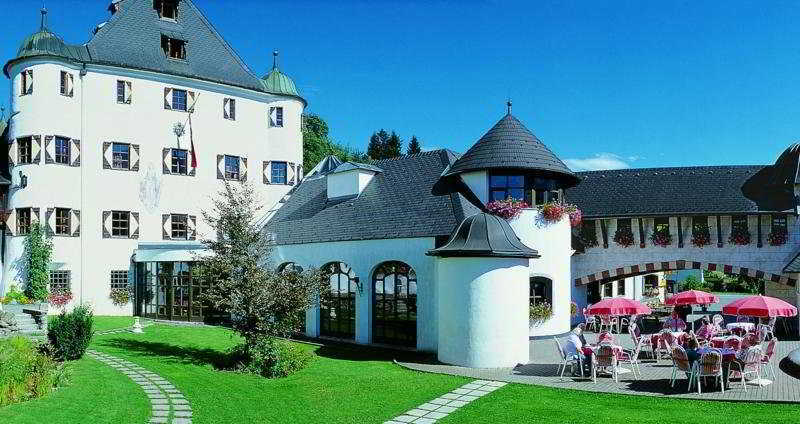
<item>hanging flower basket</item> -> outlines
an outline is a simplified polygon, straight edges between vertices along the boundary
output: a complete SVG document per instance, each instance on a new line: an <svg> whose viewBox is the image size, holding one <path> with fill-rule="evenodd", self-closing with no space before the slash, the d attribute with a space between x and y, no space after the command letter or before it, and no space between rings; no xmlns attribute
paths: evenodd
<svg viewBox="0 0 800 424"><path fill-rule="evenodd" d="M696 247L701 248L707 246L711 244L710 233L708 226L701 226L693 229L693 235L692 233L691 243Z"/></svg>
<svg viewBox="0 0 800 424"><path fill-rule="evenodd" d="M58 308L62 308L66 306L73 298L71 291L67 290L55 290L49 294L48 299L48 303Z"/></svg>
<svg viewBox="0 0 800 424"><path fill-rule="evenodd" d="M507 198L509 199L490 202L487 206L488 212L494 215L499 216L507 220L511 220L519 216L523 209L528 208L528 204L522 201L511 198Z"/></svg>
<svg viewBox="0 0 800 424"><path fill-rule="evenodd" d="M619 245L626 248L632 246L634 243L634 237L631 229L627 228L620 228L616 230L613 240Z"/></svg>
<svg viewBox="0 0 800 424"><path fill-rule="evenodd" d="M729 243L736 245L749 245L751 241L751 235L748 229L734 228L729 238Z"/></svg>
<svg viewBox="0 0 800 424"><path fill-rule="evenodd" d="M545 221L552 223L559 222L565 215L569 215L570 225L573 227L577 227L582 222L582 212L575 205L562 202L549 202L540 206L539 208L541 215Z"/></svg>
<svg viewBox="0 0 800 424"><path fill-rule="evenodd" d="M785 231L776 231L770 232L767 236L768 243L772 246L780 246L786 244L788 239L788 233Z"/></svg>
<svg viewBox="0 0 800 424"><path fill-rule="evenodd" d="M131 297L129 289L125 288L115 288L111 290L109 297L114 305L120 307L127 305L130 301L130 297Z"/></svg>
<svg viewBox="0 0 800 424"><path fill-rule="evenodd" d="M570 305L570 316L573 317L577 316L578 314L578 306L573 300Z"/></svg>
<svg viewBox="0 0 800 424"><path fill-rule="evenodd" d="M660 230L656 230L651 234L650 238L653 244L657 246L666 247L672 244L672 236L668 229L662 229Z"/></svg>

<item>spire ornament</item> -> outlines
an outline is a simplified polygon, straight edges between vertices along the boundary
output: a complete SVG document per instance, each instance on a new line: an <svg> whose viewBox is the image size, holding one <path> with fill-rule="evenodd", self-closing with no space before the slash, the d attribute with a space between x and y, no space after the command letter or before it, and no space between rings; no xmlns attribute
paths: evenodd
<svg viewBox="0 0 800 424"><path fill-rule="evenodd" d="M273 69L278 69L278 57L279 53L277 49L273 51Z"/></svg>
<svg viewBox="0 0 800 424"><path fill-rule="evenodd" d="M512 102L510 98L507 101L507 114L510 115L511 115L512 111Z"/></svg>
<svg viewBox="0 0 800 424"><path fill-rule="evenodd" d="M46 8L43 3L43 6L40 12L41 12L41 30L45 30L47 27L47 23L46 16L48 12Z"/></svg>

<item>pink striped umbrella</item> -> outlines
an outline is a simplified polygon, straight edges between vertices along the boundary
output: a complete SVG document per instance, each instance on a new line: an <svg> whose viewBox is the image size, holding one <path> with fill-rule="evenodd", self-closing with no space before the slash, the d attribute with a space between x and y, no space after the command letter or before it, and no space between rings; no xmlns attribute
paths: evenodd
<svg viewBox="0 0 800 424"><path fill-rule="evenodd" d="M719 301L719 297L710 293L697 290L689 290L687 291L681 292L667 299L665 303L667 305L705 305L718 302Z"/></svg>
<svg viewBox="0 0 800 424"><path fill-rule="evenodd" d="M739 299L723 307L723 314L732 315L758 317L776 317L778 316L789 317L797 315L797 308L794 306L780 299L758 295L756 296L750 296Z"/></svg>
<svg viewBox="0 0 800 424"><path fill-rule="evenodd" d="M652 313L651 309L647 306L638 301L625 298L618 297L614 298L607 298L596 303L587 309L587 314L590 315L614 316L633 315L647 315Z"/></svg>

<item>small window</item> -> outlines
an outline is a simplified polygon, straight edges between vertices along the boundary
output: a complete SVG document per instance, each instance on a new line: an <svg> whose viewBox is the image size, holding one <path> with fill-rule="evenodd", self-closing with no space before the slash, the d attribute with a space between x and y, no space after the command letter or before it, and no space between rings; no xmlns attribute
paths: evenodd
<svg viewBox="0 0 800 424"><path fill-rule="evenodd" d="M172 38L162 35L161 43L164 54L169 58L179 60L186 60L186 41Z"/></svg>
<svg viewBox="0 0 800 424"><path fill-rule="evenodd" d="M748 226L748 221L746 215L735 215L737 216L732 216L731 221L731 226L733 231L738 231L745 232L749 231Z"/></svg>
<svg viewBox="0 0 800 424"><path fill-rule="evenodd" d="M70 140L66 138L57 136L55 139L55 162L60 164L70 165Z"/></svg>
<svg viewBox="0 0 800 424"><path fill-rule="evenodd" d="M16 210L17 235L26 235L30 233L31 227L31 208L20 208Z"/></svg>
<svg viewBox="0 0 800 424"><path fill-rule="evenodd" d="M663 232L661 231L668 232L669 230L669 218L655 218L654 221L654 230L657 232Z"/></svg>
<svg viewBox="0 0 800 424"><path fill-rule="evenodd" d="M240 158L237 156L233 156L225 155L224 159L225 161L225 179L238 180L240 176Z"/></svg>
<svg viewBox="0 0 800 424"><path fill-rule="evenodd" d="M518 175L490 175L490 201L497 201L512 198L516 200L524 200L525 194L525 180L524 176Z"/></svg>
<svg viewBox="0 0 800 424"><path fill-rule="evenodd" d="M71 235L71 210L66 208L55 208L55 235L64 235L68 236Z"/></svg>
<svg viewBox="0 0 800 424"><path fill-rule="evenodd" d="M126 211L112 211L112 237L129 237L130 231L130 213Z"/></svg>
<svg viewBox="0 0 800 424"><path fill-rule="evenodd" d="M154 0L154 8L157 12L160 18L170 20L177 20L178 10L178 0Z"/></svg>
<svg viewBox="0 0 800 424"><path fill-rule="evenodd" d="M122 104L132 104L132 85L131 81L117 80L116 91L117 103Z"/></svg>
<svg viewBox="0 0 800 424"><path fill-rule="evenodd" d="M232 120L236 120L236 100L232 98L225 98L223 102L223 114L225 119Z"/></svg>
<svg viewBox="0 0 800 424"><path fill-rule="evenodd" d="M693 233L699 233L708 229L708 216L693 216L692 219L692 225Z"/></svg>
<svg viewBox="0 0 800 424"><path fill-rule="evenodd" d="M621 218L617 220L617 230L621 230L632 231L632 222L630 218Z"/></svg>
<svg viewBox="0 0 800 424"><path fill-rule="evenodd" d="M788 229L787 222L787 215L772 215L771 226L771 231L774 233L786 233Z"/></svg>
<svg viewBox="0 0 800 424"><path fill-rule="evenodd" d="M67 293L71 292L71 271L65 270L59 270L55 271L50 271L50 280L49 278L50 291L54 293L58 292L63 293Z"/></svg>
<svg viewBox="0 0 800 424"><path fill-rule="evenodd" d="M130 170L130 144L114 143L112 145L112 169L119 169Z"/></svg>
<svg viewBox="0 0 800 424"><path fill-rule="evenodd" d="M21 96L29 95L33 93L33 70L29 69L30 70L25 70L21 72L20 91Z"/></svg>
<svg viewBox="0 0 800 424"><path fill-rule="evenodd" d="M270 107L269 120L270 118L270 127L283 127L283 107Z"/></svg>
<svg viewBox="0 0 800 424"><path fill-rule="evenodd" d="M550 279L543 277L530 277L530 285L529 302L531 306L544 303L552 305L552 282Z"/></svg>
<svg viewBox="0 0 800 424"><path fill-rule="evenodd" d="M613 297L613 287L612 283L607 283L603 284L603 297Z"/></svg>
<svg viewBox="0 0 800 424"><path fill-rule="evenodd" d="M625 294L625 281L624 279L622 280L618 280L617 283L617 296L624 296Z"/></svg>
<svg viewBox="0 0 800 424"><path fill-rule="evenodd" d="M273 162L271 165L271 184L287 184L287 162Z"/></svg>
<svg viewBox="0 0 800 424"><path fill-rule="evenodd" d="M17 140L18 147L18 164L32 164L32 137L24 137Z"/></svg>
<svg viewBox="0 0 800 424"><path fill-rule="evenodd" d="M129 289L128 274L128 270L112 270L110 274L110 289Z"/></svg>
<svg viewBox="0 0 800 424"><path fill-rule="evenodd" d="M61 71L60 76L60 94L64 96L68 96L69 94L69 75L66 71Z"/></svg>
<svg viewBox="0 0 800 424"><path fill-rule="evenodd" d="M188 239L188 216L184 214L171 214L171 239Z"/></svg>
<svg viewBox="0 0 800 424"><path fill-rule="evenodd" d="M172 149L171 152L172 156L171 161L171 173L181 175L187 175L188 169L188 151L183 149Z"/></svg>
<svg viewBox="0 0 800 424"><path fill-rule="evenodd" d="M174 110L187 111L187 91L183 90L173 89L172 92L172 109Z"/></svg>

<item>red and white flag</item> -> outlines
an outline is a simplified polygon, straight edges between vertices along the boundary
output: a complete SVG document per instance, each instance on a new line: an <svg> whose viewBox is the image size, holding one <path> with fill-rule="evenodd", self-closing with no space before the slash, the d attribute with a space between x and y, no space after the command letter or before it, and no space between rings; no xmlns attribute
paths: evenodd
<svg viewBox="0 0 800 424"><path fill-rule="evenodd" d="M191 145L190 149L191 159L191 165L192 169L197 167L197 162L194 143L193 140L192 126L191 117L191 113L189 116L189 123L190 141Z"/></svg>

